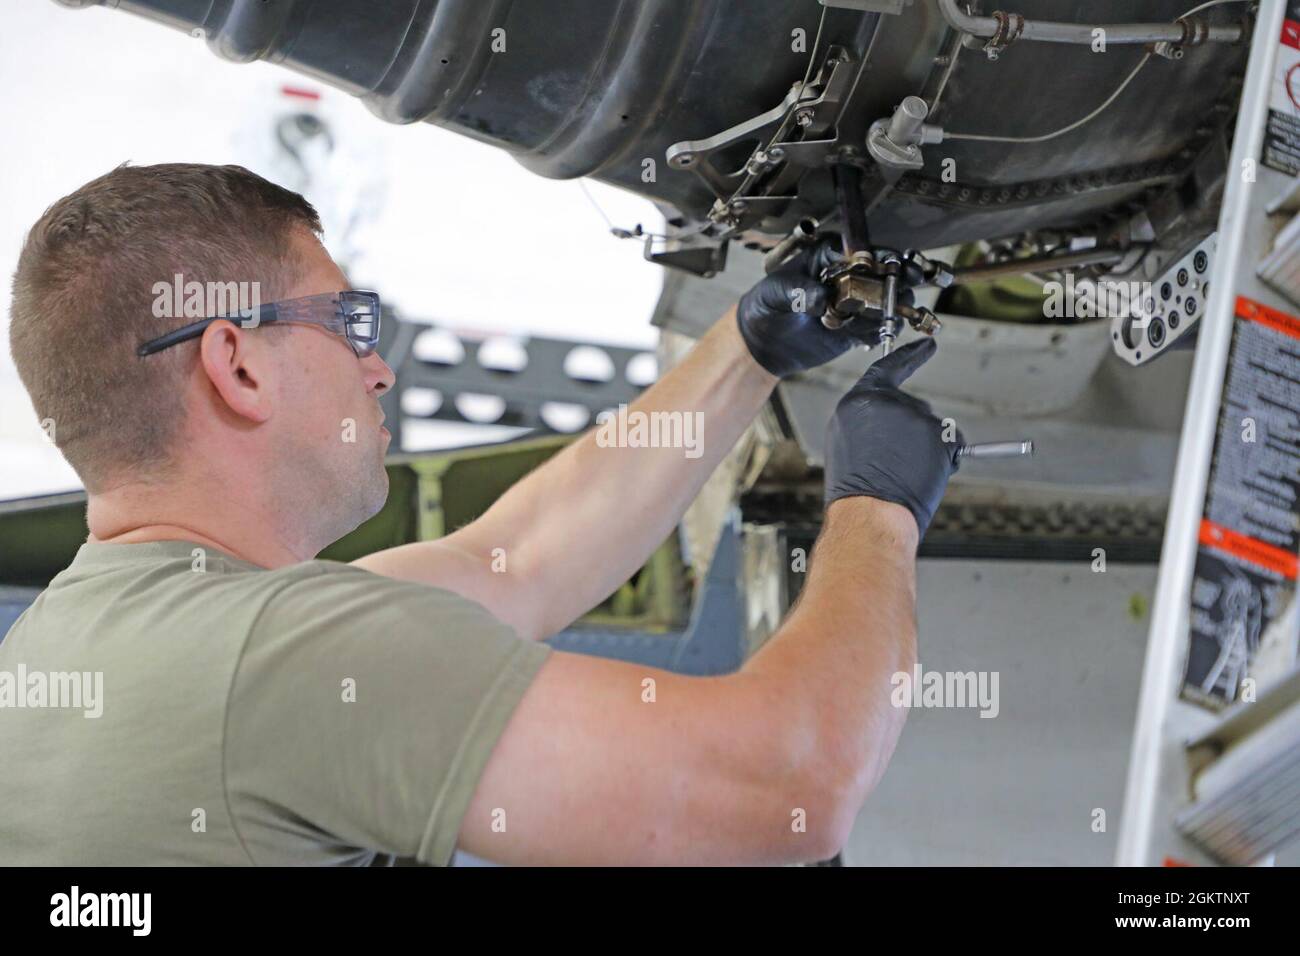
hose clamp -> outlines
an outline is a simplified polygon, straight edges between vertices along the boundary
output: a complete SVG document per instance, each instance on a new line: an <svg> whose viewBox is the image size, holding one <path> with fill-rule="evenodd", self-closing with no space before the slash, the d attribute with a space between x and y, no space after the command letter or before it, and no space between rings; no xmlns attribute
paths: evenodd
<svg viewBox="0 0 1300 956"><path fill-rule="evenodd" d="M990 60L996 60L1002 51L1006 49L1022 35L1025 27L1025 19L1023 15L1016 13L1009 13L999 10L991 14L998 24L996 31L984 46L986 54Z"/></svg>
<svg viewBox="0 0 1300 956"><path fill-rule="evenodd" d="M1177 21L1182 30L1182 36L1177 45L1186 47L1199 46L1208 41L1210 28L1207 19L1200 17L1184 17Z"/></svg>

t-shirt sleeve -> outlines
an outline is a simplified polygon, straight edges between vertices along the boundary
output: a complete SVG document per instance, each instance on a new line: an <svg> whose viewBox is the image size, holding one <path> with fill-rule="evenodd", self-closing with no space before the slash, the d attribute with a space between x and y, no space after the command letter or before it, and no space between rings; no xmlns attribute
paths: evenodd
<svg viewBox="0 0 1300 956"><path fill-rule="evenodd" d="M302 576L272 594L250 633L233 678L227 710L223 764L232 818L253 863L284 864L353 860L360 849L441 865L451 861L461 822L488 759L518 703L551 650L546 645L523 640L478 604L445 590L391 579L346 565L315 560Z"/></svg>

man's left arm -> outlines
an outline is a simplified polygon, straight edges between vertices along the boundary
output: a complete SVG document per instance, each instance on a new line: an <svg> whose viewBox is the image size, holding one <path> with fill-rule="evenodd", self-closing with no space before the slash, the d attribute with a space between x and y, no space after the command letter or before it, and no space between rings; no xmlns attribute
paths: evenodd
<svg viewBox="0 0 1300 956"><path fill-rule="evenodd" d="M826 304L826 290L815 279L828 253L824 249L805 253L759 284L711 328L684 359L629 407L629 427L657 412L677 413L683 418L681 435L695 439L692 447L601 447L598 428L591 430L511 488L479 519L437 541L414 543L374 553L352 563L377 573L445 588L480 603L526 639L550 637L604 599L631 576L674 528L709 476L756 415L781 377L826 362L860 342L844 331L830 332L819 323Z"/></svg>
<svg viewBox="0 0 1300 956"><path fill-rule="evenodd" d="M710 474L754 418L778 380L754 361L739 334L733 309L700 340L685 359L629 406L629 423L655 412L674 412L700 423L679 433L692 439L695 447L601 447L594 428L509 489L482 517L439 540L406 545L365 556L353 563L380 574L444 587L479 602L525 637L540 638L555 633L601 601L628 579L673 529Z"/></svg>

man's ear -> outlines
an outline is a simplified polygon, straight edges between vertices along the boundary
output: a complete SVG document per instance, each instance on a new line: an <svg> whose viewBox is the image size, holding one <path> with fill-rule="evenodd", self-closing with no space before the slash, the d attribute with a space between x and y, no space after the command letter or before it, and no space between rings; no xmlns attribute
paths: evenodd
<svg viewBox="0 0 1300 956"><path fill-rule="evenodd" d="M200 360L205 374L222 401L234 415L256 423L266 422L272 415L271 374L270 359L265 350L254 347L247 332L228 320L215 322L206 329L200 341Z"/></svg>

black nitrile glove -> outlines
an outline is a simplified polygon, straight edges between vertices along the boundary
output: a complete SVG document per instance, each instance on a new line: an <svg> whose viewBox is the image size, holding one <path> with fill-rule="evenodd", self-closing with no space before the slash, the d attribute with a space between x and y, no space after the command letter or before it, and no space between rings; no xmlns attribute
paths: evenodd
<svg viewBox="0 0 1300 956"><path fill-rule="evenodd" d="M836 330L827 329L821 322L831 292L819 279L824 268L842 258L838 240L823 240L814 247L802 251L752 288L741 298L737 310L740 332L756 361L770 373L782 378L821 365L862 344L875 345L879 340L880 325L859 318Z"/></svg>
<svg viewBox="0 0 1300 956"><path fill-rule="evenodd" d="M937 346L933 339L926 338L909 344L878 360L838 404L828 430L825 454L825 504L844 497L867 496L906 506L913 514L923 536L945 492L948 480L958 467L958 450L964 439L955 427L944 442L944 425L931 411L928 403L899 391L899 386L935 353Z"/></svg>

